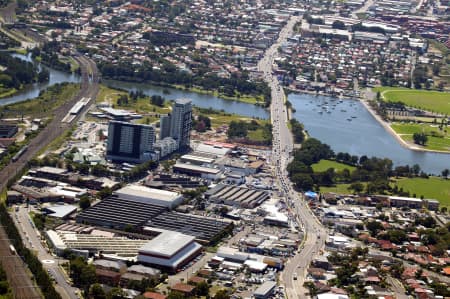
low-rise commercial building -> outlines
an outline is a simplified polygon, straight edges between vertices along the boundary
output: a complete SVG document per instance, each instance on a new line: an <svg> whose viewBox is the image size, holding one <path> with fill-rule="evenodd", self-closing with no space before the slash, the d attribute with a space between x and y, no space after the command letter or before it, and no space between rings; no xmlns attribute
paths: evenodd
<svg viewBox="0 0 450 299"><path fill-rule="evenodd" d="M253 295L255 298L256 299L266 299L270 297L273 293L277 285L275 281L266 281L260 286L256 289Z"/></svg>
<svg viewBox="0 0 450 299"><path fill-rule="evenodd" d="M202 246L195 242L195 237L176 232L168 231L164 231L152 240L147 242L146 244L139 249L138 261L142 263L165 269L174 272L178 269L192 260L201 252Z"/></svg>
<svg viewBox="0 0 450 299"><path fill-rule="evenodd" d="M148 203L172 209L174 208L183 202L183 197L180 193L157 189L151 188L141 185L129 185L113 192L114 195L122 199L144 203Z"/></svg>

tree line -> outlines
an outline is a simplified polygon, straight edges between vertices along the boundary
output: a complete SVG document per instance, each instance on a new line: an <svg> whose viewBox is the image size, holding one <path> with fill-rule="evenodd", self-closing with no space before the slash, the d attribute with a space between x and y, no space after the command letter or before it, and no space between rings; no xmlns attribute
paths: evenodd
<svg viewBox="0 0 450 299"><path fill-rule="evenodd" d="M227 135L229 139L249 139L249 131L255 131L261 129L262 133L263 143L269 146L272 142L272 125L268 123L261 124L254 120L249 121L251 122L239 121L231 121L228 128Z"/></svg>
<svg viewBox="0 0 450 299"><path fill-rule="evenodd" d="M161 68L156 69L146 61L141 66L137 66L124 62L118 64L114 64L107 62L99 62L98 67L103 77L118 80L138 82L152 82L160 84L173 84L182 85L188 88L195 86L199 86L209 91L220 90L232 90L241 94L258 95L263 95L266 107L270 106L270 87L264 82L254 82L249 79L248 74L244 73L239 76L234 74L229 78L221 78L214 74L191 74L185 71L177 69L176 66L168 62L164 61Z"/></svg>
<svg viewBox="0 0 450 299"><path fill-rule="evenodd" d="M8 212L7 208L3 202L0 206L0 221L3 226L6 233L10 239L12 244L15 248L19 256L21 256L24 261L28 266L34 277L37 284L41 290L45 299L61 299L61 296L57 293L49 276L47 272L38 258L29 249L24 246L22 238L11 217Z"/></svg>
<svg viewBox="0 0 450 299"><path fill-rule="evenodd" d="M390 186L389 177L417 177L428 178L427 174L423 172L418 164L411 166L407 165L394 167L392 160L386 158L368 157L364 155L360 157L340 152L335 154L329 145L325 144L314 138L309 138L302 143L302 148L294 150L294 159L287 167L288 173L291 180L295 185L297 189L304 191L315 189L320 189L321 186L333 186L337 183L350 183L349 189L356 193L360 193L364 191L369 194L373 194L377 193L381 194L392 193L402 196L410 196L409 192L395 186ZM324 159L336 161L356 168L352 171L345 169L336 171L333 167L321 172L314 172L312 165ZM442 174L445 178L448 173L444 170Z"/></svg>
<svg viewBox="0 0 450 299"><path fill-rule="evenodd" d="M30 62L24 61L18 58L13 57L9 55L0 55L0 65L6 68L3 72L0 72L0 85L5 86L3 87L20 89L22 85L35 83L36 82L43 82L47 81L49 77L47 72L44 70L38 73L38 69Z"/></svg>

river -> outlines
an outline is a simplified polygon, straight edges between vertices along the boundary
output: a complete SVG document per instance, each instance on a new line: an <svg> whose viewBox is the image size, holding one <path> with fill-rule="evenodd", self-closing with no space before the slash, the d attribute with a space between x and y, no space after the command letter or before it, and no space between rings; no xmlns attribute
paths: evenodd
<svg viewBox="0 0 450 299"><path fill-rule="evenodd" d="M382 157L386 157L394 161L395 165L407 165L419 164L424 172L438 174L445 168L450 168L450 154L444 154L412 151L401 146L369 113L358 100L345 100L341 101L337 98L304 94L290 94L289 99L296 111L293 116L304 124L310 135L330 145L335 152L347 152L354 155L362 155ZM264 108L241 102L226 100L210 95L147 84L133 83L110 80L103 82L112 87L123 89L130 91L142 90L146 95L160 95L168 99L190 98L195 106L206 108L212 108L246 116L265 119L269 118L269 112ZM37 97L40 91L53 84L65 82L80 82L79 76L58 71L47 67L50 74L49 82L42 84L34 84L12 97L0 99L0 105L18 102ZM17 54L12 55L30 61L32 57Z"/></svg>
<svg viewBox="0 0 450 299"><path fill-rule="evenodd" d="M407 149L400 145L395 138L388 133L372 116L358 100L340 100L334 97L320 96L316 96L308 94L290 94L289 99L296 111L293 115L296 119L303 123L310 135L330 145L335 152L347 152L353 155L363 155L381 157L386 157L394 161L394 165L411 165L418 164L426 173L440 174L443 169L450 167L450 154L446 154L426 152L420 152Z"/></svg>
<svg viewBox="0 0 450 299"><path fill-rule="evenodd" d="M0 99L0 105L5 105L13 103L19 102L38 97L41 90L43 90L52 85L65 82L77 83L81 81L81 77L75 74L58 71L54 69L43 66L40 64L38 64L38 68L45 67L49 72L49 81L44 83L35 83L28 86L25 89L21 90L16 94L10 97ZM26 61L33 62L30 54L26 55L16 54L11 55Z"/></svg>
<svg viewBox="0 0 450 299"><path fill-rule="evenodd" d="M188 98L192 100L193 105L203 108L212 108L218 110L222 110L226 112L236 114L263 119L269 119L269 111L259 106L237 101L225 100L209 94L203 94L177 89L158 86L147 84L123 82L124 81L105 80L104 83L109 86L122 89L129 91L134 91L141 90L145 94L150 96L153 95L159 95L169 99ZM164 93L168 91L168 94Z"/></svg>

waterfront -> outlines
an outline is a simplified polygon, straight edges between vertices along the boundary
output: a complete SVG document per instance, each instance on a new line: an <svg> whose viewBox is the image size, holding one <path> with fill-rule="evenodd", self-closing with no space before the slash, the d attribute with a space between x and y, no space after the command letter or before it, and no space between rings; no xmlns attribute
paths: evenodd
<svg viewBox="0 0 450 299"><path fill-rule="evenodd" d="M134 91L141 90L145 94L150 96L153 95L159 95L171 100L182 98L188 98L192 100L193 105L203 108L212 108L216 110L222 110L229 113L237 114L249 117L253 117L263 119L267 119L270 117L268 111L262 107L247 103L236 101L223 99L210 94L204 94L178 89L147 84L109 80L105 80L104 84L114 88L123 89L129 91Z"/></svg>
<svg viewBox="0 0 450 299"><path fill-rule="evenodd" d="M310 135L330 145L335 152L347 152L353 155L363 155L381 157L386 157L392 160L395 165L407 165L419 164L422 169L428 173L439 174L442 170L450 165L450 154L446 154L426 152L421 152L410 150L400 145L397 140L382 127L358 100L339 100L338 98L323 96L316 96L308 94L290 94L289 99L296 111L293 116L305 125L306 129Z"/></svg>
<svg viewBox="0 0 450 299"><path fill-rule="evenodd" d="M438 174L446 167L450 166L450 155L437 153L413 151L405 148L378 123L359 101L353 100L341 100L337 98L324 96L317 96L309 94L289 94L289 100L297 111L292 115L303 123L311 136L329 144L335 152L346 152L359 156L364 155L390 158L397 165L407 165L419 164L423 170L429 173ZM177 89L146 84L115 81L105 81L104 83L112 87L132 91L141 90L147 95L160 95L168 99L190 98L195 106L206 108L212 108L250 117L269 119L269 112L264 108L250 104L236 101L226 100L207 94L203 94ZM80 82L79 76L47 68L50 73L50 81L44 84L33 84L17 94L0 100L0 105L18 102L37 97L40 91L53 84L65 82ZM30 56L17 55L13 54L17 57L30 60Z"/></svg>
<svg viewBox="0 0 450 299"><path fill-rule="evenodd" d="M43 66L39 63L39 67L45 67L49 72L49 81L45 83L35 83L25 87L23 90L21 90L12 96L0 99L0 105L5 105L20 102L38 97L40 92L50 86L55 84L67 82L74 83L79 83L81 80L80 76L72 73L67 73ZM30 54L26 55L16 54L12 54L12 56L31 62L33 61Z"/></svg>

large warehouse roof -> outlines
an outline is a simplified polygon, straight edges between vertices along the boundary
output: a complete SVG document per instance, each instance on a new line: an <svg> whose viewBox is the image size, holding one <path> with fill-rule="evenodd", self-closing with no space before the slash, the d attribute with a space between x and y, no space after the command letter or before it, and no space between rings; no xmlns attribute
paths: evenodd
<svg viewBox="0 0 450 299"><path fill-rule="evenodd" d="M133 199L134 197L145 198L149 198L158 200L171 202L177 199L180 195L179 193L163 190L151 188L145 186L139 185L128 185L114 192L114 194L121 198L126 199Z"/></svg>
<svg viewBox="0 0 450 299"><path fill-rule="evenodd" d="M190 243L194 241L195 237L177 232L169 231L164 231L152 240L145 244L140 250L140 252L144 252L151 255L166 258L170 258L185 247Z"/></svg>
<svg viewBox="0 0 450 299"><path fill-rule="evenodd" d="M244 208L253 208L260 205L270 197L267 191L258 190L241 187L220 184L207 191L205 195L215 202L222 203L229 205L237 205Z"/></svg>
<svg viewBox="0 0 450 299"><path fill-rule="evenodd" d="M196 237L197 240L209 242L215 237L228 227L231 223L212 218L196 216L174 212L165 212L151 219L147 224L148 226L156 228L175 231Z"/></svg>
<svg viewBox="0 0 450 299"><path fill-rule="evenodd" d="M98 236L89 234L79 234L72 232L55 231L49 230L47 234L53 246L60 250L68 249L87 250L94 252L103 251L101 253L117 255L123 257L133 257L137 256L139 249L148 242L148 240L128 239L129 238L115 236L111 237Z"/></svg>
<svg viewBox="0 0 450 299"><path fill-rule="evenodd" d="M117 227L122 228L128 225L137 226L143 225L147 221L166 210L164 207L153 204L127 200L115 197L111 197L101 201L97 204L79 214L76 218L77 222L94 224L96 225L110 227Z"/></svg>

